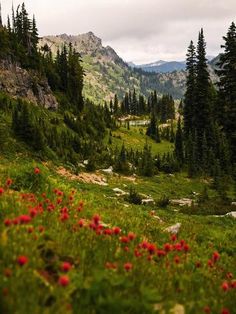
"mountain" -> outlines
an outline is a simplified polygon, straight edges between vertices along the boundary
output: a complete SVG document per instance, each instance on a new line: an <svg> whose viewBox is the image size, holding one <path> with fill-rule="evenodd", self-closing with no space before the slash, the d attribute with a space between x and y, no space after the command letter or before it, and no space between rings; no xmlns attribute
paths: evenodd
<svg viewBox="0 0 236 314"><path fill-rule="evenodd" d="M105 100L109 101L111 97L113 97L115 93L121 98L127 90L135 88L137 92L146 95L152 90L156 89L159 95L166 93L170 93L175 99L183 97L186 75L184 71L176 71L172 73L148 73L139 68L134 68L123 61L114 50L110 46L104 47L102 44L102 40L96 36L91 32L87 33L74 36L64 34L53 36L48 36L41 38L40 43L41 47L47 44L51 49L53 54L55 55L58 48L62 48L63 44L69 45L70 42L72 45L81 55L85 72L84 92L84 96L92 100L97 103L102 102Z"/></svg>
<svg viewBox="0 0 236 314"><path fill-rule="evenodd" d="M166 61L160 60L158 61L146 64L137 65L132 62L127 63L132 67L135 68L139 68L146 72L165 73L169 72L180 71L185 70L186 66L186 62L184 61ZM210 64L215 58L216 57L211 56L207 56L207 58Z"/></svg>
<svg viewBox="0 0 236 314"><path fill-rule="evenodd" d="M135 65L136 68L140 68L144 71L149 72L161 73L165 73L169 72L185 70L186 65L184 61L183 62L173 61L168 62L168 61L159 60L159 61L152 63L140 65Z"/></svg>

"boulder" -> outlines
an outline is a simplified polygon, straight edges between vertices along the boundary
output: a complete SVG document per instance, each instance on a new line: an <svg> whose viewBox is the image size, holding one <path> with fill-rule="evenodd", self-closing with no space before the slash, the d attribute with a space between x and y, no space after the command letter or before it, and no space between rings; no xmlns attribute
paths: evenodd
<svg viewBox="0 0 236 314"><path fill-rule="evenodd" d="M179 232L181 225L181 223L176 223L176 224L166 228L164 231L168 232L172 234L177 234Z"/></svg>
<svg viewBox="0 0 236 314"><path fill-rule="evenodd" d="M111 165L110 167L106 169L102 169L101 171L107 174L112 174L113 172L113 168Z"/></svg>
<svg viewBox="0 0 236 314"><path fill-rule="evenodd" d="M123 196L128 194L128 193L118 188L114 188L113 190L116 194L118 196Z"/></svg>
<svg viewBox="0 0 236 314"><path fill-rule="evenodd" d="M153 198L150 198L146 199L142 199L141 204L144 205L151 205L155 204L155 202Z"/></svg>
<svg viewBox="0 0 236 314"><path fill-rule="evenodd" d="M176 199L170 200L170 203L173 205L184 206L188 206L189 208L192 204L193 200L188 198L183 198L181 199Z"/></svg>
<svg viewBox="0 0 236 314"><path fill-rule="evenodd" d="M236 211L233 211L228 213L224 216L230 216L228 217L236 218Z"/></svg>

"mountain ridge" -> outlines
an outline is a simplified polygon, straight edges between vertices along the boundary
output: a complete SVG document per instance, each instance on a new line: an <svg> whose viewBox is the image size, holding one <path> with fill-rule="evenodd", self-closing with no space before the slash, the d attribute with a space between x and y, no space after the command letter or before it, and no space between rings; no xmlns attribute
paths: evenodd
<svg viewBox="0 0 236 314"><path fill-rule="evenodd" d="M183 69L183 65L179 69L178 67L172 71L163 71L163 73L155 73L155 62L150 72L140 67L132 67L120 57L112 47L108 46L103 46L102 39L98 37L91 31L86 33L75 35L59 34L61 35L48 35L41 38L39 44L40 48L47 44L51 49L54 56L58 50L65 44L68 45L71 43L73 48L81 55L85 72L84 89L84 96L96 103L100 103L104 101L109 101L116 93L121 99L127 91L135 88L137 93L141 93L147 96L151 91L155 89L160 97L163 94L171 94L175 99L179 99L183 97L185 91L186 73ZM169 63L160 59L162 64L159 66L164 66Z"/></svg>

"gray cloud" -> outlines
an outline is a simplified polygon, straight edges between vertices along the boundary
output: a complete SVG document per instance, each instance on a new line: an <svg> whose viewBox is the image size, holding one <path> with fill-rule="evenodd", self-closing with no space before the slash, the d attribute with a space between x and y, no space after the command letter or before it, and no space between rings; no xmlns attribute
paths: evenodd
<svg viewBox="0 0 236 314"><path fill-rule="evenodd" d="M236 0L196 0L198 1L189 0L117 0L25 0L27 7L31 13L35 12L41 35L63 33L76 34L84 32L92 31L103 39L104 43L109 45L116 49L119 54L126 60L132 60L138 63L153 61L160 59L165 59L169 60L178 59L180 60L184 58L186 49L191 39L196 41L199 29L203 27L205 31L205 35L208 45L208 54L218 54L222 41L222 37L226 32L229 25L235 18L236 8ZM6 0L3 4L4 13L10 10L12 0ZM15 6L20 1L15 0Z"/></svg>

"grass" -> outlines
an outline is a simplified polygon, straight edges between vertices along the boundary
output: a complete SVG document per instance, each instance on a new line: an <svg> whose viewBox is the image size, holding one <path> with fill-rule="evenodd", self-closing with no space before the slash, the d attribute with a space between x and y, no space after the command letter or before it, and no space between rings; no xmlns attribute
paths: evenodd
<svg viewBox="0 0 236 314"><path fill-rule="evenodd" d="M132 184L127 177L107 176L108 186L101 186L72 181L57 174L55 166L51 163L41 163L28 157L19 157L15 162L2 158L0 170L1 184L4 190L0 197L0 272L2 276L0 282L0 313L7 313L110 313L171 313L178 307L188 313L204 313L204 308L209 307L212 313L222 313L223 307L235 314L236 305L234 295L236 260L235 256L236 246L236 221L229 217L193 216L174 211L178 208L169 206L165 209L154 206L139 206L126 203L122 197L116 197L112 188L118 187L127 191ZM204 185L210 186L207 182L198 179L189 180L184 173L171 176L161 174L151 179L137 178L134 187L141 193L157 198L166 195L173 197L190 197L192 191L200 192ZM7 218L12 222L17 217L30 214L33 218L29 222L15 225L5 226ZM177 239L173 239L164 229L178 222L182 224ZM121 229L120 234L105 235L103 230L112 230L116 225ZM107 226L100 229L93 218L96 213ZM18 258L23 255L28 258L28 262L21 266ZM63 262L69 263L72 267L67 273L63 269ZM9 176L14 182L7 188L5 181ZM37 165L40 169L40 174L35 174L34 169ZM178 251L176 244L185 239ZM79 227L78 222L83 219L84 227ZM147 249L144 244L140 245L144 241L149 242ZM33 208L37 212L34 218L32 213ZM164 248L165 256L159 257ZM69 214L62 220L64 212ZM62 285L63 276L67 281ZM163 222L155 218L157 214ZM59 190L65 192L61 197ZM25 193L34 193L29 197ZM128 243L123 239L128 236ZM209 192L214 196L214 190ZM226 283L223 290L222 283Z"/></svg>
<svg viewBox="0 0 236 314"><path fill-rule="evenodd" d="M147 140L149 146L150 144L152 148L152 152L155 156L157 154L161 154L173 151L174 145L169 142L165 141L160 142L162 143L157 143L149 137L145 135L146 129L147 128L132 126L129 131L126 127L121 127L117 130L111 133L113 134L112 141L112 145L115 149L116 145L117 147L121 147L124 142L126 148L128 149L139 150L139 151L143 150L143 148Z"/></svg>

